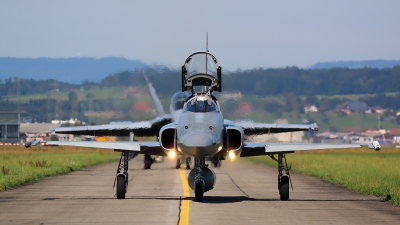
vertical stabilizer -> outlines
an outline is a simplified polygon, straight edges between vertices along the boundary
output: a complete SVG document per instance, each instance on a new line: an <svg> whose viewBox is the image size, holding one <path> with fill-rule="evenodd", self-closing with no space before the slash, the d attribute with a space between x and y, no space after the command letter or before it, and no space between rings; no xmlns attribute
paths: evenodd
<svg viewBox="0 0 400 225"><path fill-rule="evenodd" d="M143 75L146 82L148 86L149 90L150 93L154 104L157 112L158 116L164 116L165 114L163 107L156 93L156 92L155 88L152 86L152 82L151 84L148 79L143 72Z"/></svg>

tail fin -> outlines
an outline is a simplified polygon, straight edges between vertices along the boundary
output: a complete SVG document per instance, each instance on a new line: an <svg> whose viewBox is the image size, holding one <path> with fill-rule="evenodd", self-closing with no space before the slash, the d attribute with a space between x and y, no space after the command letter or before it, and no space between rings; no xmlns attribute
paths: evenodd
<svg viewBox="0 0 400 225"><path fill-rule="evenodd" d="M158 116L164 116L165 114L163 107L156 93L156 92L155 88L152 86L152 82L151 84L148 79L143 72L143 75L146 82L148 86L149 90L150 93L154 104L157 112Z"/></svg>

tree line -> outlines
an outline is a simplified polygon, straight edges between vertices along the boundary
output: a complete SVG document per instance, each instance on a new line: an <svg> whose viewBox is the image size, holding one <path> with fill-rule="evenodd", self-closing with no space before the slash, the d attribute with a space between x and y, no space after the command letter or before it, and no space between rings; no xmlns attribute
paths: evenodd
<svg viewBox="0 0 400 225"><path fill-rule="evenodd" d="M398 85L400 82L400 66L395 66L391 68L378 69L372 68L351 69L347 68L317 69L302 69L297 67L275 68L259 68L247 70L238 70L224 74L223 71L222 84L223 91L239 91L243 93L249 93L261 96L270 95L284 95L291 92L297 95L327 95L350 94L375 94L389 92L397 92L399 89ZM181 89L181 77L180 70L160 66L141 70L119 72L108 76L99 82L84 81L81 85L49 80L19 79L20 91L20 95L26 95L40 93L44 93L56 90L66 90L77 89L80 87L89 88L93 86L111 87L118 86L129 86L144 85L143 73L149 78L159 94L171 94ZM0 92L1 96L16 95L17 91L18 79L10 77L0 81Z"/></svg>
<svg viewBox="0 0 400 225"><path fill-rule="evenodd" d="M63 91L77 89L82 85L61 82L53 79L43 80L26 79L15 77L8 77L10 78L0 79L0 97L5 98L3 97L10 96L17 96L18 94L22 96L24 95L39 94L57 91Z"/></svg>
<svg viewBox="0 0 400 225"><path fill-rule="evenodd" d="M303 113L304 104L316 104L320 110L324 111L334 109L337 104L342 103L348 99L317 98L316 95L363 94L376 94L372 97L366 97L359 99L371 106L379 106L395 110L400 110L400 95L387 95L383 93L398 92L399 88L397 86L400 81L400 65L392 68L379 69L369 68L354 69L344 68L320 69L303 69L295 67L277 68L259 68L248 70L239 70L223 74L222 87L223 92L234 92L238 91L244 94L256 95L261 97L268 96L279 96L284 102L271 101L257 105L264 110L279 114L283 112L295 111L299 113ZM145 85L144 74L149 78L160 96L170 96L177 91L181 91L181 77L180 70L161 66L140 70L119 72L108 76L99 82L93 82L85 81L81 84L73 84L51 80L40 80L11 78L0 79L0 110L18 110L18 103L7 100L9 96L17 96L18 90L21 96L59 91L69 91L69 100L62 101L48 98L29 101L20 105L22 112L21 117L25 116L33 118L38 122L48 122L52 119L68 119L72 117L84 120L83 111L90 109L96 111L105 111L116 108L116 103L110 99L98 99L94 96L88 96L86 101L77 101L75 90L82 89L89 90L94 87L121 87ZM129 111L129 106L124 106L123 111Z"/></svg>

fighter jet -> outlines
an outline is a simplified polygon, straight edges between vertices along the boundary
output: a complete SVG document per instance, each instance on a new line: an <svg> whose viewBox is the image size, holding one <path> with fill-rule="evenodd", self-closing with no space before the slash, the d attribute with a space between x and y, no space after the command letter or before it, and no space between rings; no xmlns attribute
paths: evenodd
<svg viewBox="0 0 400 225"><path fill-rule="evenodd" d="M116 183L116 198L125 199L128 185L128 169L129 157L134 157L140 154L157 155L173 157L179 155L192 156L194 160L194 167L188 175L188 183L195 195L194 200L198 202L203 201L204 193L213 189L216 183L216 175L206 162L206 158L212 158L214 163L227 158L244 157L267 155L278 162L278 189L281 200L289 200L290 169L287 165L285 156L296 151L307 150L343 148L356 148L362 146L355 144L344 144L340 145L330 144L245 142L245 135L301 131L312 129L319 130L316 124L307 125L301 124L266 124L243 121L234 122L224 119L218 100L214 97L213 92L222 90L222 70L215 56L208 52L194 52L184 62L181 75L182 91L190 91L191 95L186 99L182 111L174 122L166 122L171 120L165 117L158 118L150 122L137 122L129 125L119 126L106 125L93 127L59 128L56 132L61 133L86 134L90 133L115 135L133 132L137 135L144 136L154 134L154 130L158 130L158 141L148 142L70 142L46 141L46 145L90 147L114 149L114 151L121 152L121 156L114 184ZM370 149L380 150L381 147L377 141L368 145ZM208 87L205 91L196 92L196 87ZM37 142L25 145L28 146L37 144Z"/></svg>

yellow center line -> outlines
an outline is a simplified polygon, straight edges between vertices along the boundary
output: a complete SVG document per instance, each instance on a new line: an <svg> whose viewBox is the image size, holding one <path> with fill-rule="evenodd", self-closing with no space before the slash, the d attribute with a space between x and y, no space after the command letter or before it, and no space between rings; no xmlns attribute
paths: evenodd
<svg viewBox="0 0 400 225"><path fill-rule="evenodd" d="M181 202L181 209L179 217L180 218L179 223L179 225L188 225L189 223L189 212L190 200L189 200L185 198L190 197L190 191L189 186L187 181L186 176L185 170L180 169L180 178L182 183L183 191L183 198Z"/></svg>

